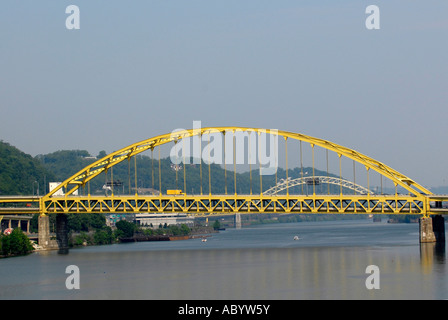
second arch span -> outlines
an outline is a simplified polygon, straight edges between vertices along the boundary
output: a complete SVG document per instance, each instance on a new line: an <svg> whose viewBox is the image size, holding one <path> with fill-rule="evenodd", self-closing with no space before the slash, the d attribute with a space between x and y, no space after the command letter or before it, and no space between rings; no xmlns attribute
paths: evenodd
<svg viewBox="0 0 448 320"><path fill-rule="evenodd" d="M374 194L372 191L360 185L348 180L336 177L320 176L312 176L310 177L304 177L293 179L290 178L286 179L282 179L274 186L263 192L264 195L274 195L279 193L290 188L297 186L305 185L322 184L334 185L353 190L355 194L364 194L362 195L370 194Z"/></svg>

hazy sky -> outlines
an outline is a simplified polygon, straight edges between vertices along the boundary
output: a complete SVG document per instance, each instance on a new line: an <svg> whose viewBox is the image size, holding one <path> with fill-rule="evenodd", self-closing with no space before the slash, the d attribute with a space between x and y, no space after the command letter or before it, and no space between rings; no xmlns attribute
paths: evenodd
<svg viewBox="0 0 448 320"><path fill-rule="evenodd" d="M179 128L191 128L193 120L201 120L203 126L238 126L271 128L303 133L332 141L354 149L383 162L427 186L448 185L448 110L448 0L368 0L241 0L67 1L3 0L0 7L0 138L33 156L63 149L84 149L96 156L100 150L111 152L138 141ZM365 25L367 5L376 4L380 10L380 30L368 30ZM66 29L66 7L73 4L80 8L80 30Z"/></svg>

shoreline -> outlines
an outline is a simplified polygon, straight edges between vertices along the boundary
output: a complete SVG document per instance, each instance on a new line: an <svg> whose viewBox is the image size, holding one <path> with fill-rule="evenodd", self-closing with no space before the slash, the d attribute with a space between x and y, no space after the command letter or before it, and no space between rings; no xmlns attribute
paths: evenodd
<svg viewBox="0 0 448 320"><path fill-rule="evenodd" d="M209 233L205 233L203 234L181 235L177 236L171 235L151 235L153 236L137 235L132 237L126 238L120 238L119 243L139 242L158 241L177 241L202 238L207 238L213 236Z"/></svg>

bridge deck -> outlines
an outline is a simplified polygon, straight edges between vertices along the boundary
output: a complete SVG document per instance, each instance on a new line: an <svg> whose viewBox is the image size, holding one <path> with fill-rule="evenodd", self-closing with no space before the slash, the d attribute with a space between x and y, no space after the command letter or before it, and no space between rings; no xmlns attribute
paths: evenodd
<svg viewBox="0 0 448 320"><path fill-rule="evenodd" d="M0 215L4 215L11 214L15 215L18 214L34 214L40 212L39 204L41 197L35 196L0 196Z"/></svg>
<svg viewBox="0 0 448 320"><path fill-rule="evenodd" d="M42 198L39 196L18 196L12 195L10 196L0 196L0 203L11 202L40 202L38 201Z"/></svg>
<svg viewBox="0 0 448 320"><path fill-rule="evenodd" d="M36 208L16 208L12 207L10 208L0 208L0 215L6 215L10 214L15 215L20 214L24 214L28 215L33 214L40 213L40 209L38 207Z"/></svg>

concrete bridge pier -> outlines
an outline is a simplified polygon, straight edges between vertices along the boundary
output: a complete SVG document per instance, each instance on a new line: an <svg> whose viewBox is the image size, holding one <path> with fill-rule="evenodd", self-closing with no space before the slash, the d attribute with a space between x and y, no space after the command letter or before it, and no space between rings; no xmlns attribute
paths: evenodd
<svg viewBox="0 0 448 320"><path fill-rule="evenodd" d="M433 217L424 217L420 218L419 225L420 243L431 243L436 242L445 243L445 230L444 219L441 215L437 215Z"/></svg>
<svg viewBox="0 0 448 320"><path fill-rule="evenodd" d="M432 216L433 230L436 240L436 242L445 243L445 222L444 217L440 215Z"/></svg>
<svg viewBox="0 0 448 320"><path fill-rule="evenodd" d="M67 224L68 219L66 214L57 214L56 217L56 238L58 246L58 253L61 254L66 254L69 252L68 237L68 222Z"/></svg>
<svg viewBox="0 0 448 320"><path fill-rule="evenodd" d="M68 253L68 236L67 215L63 214L57 214L56 219L56 241L51 239L50 230L50 221L48 215L40 215L38 218L38 243L40 247L44 250L51 250L58 249L60 254L64 254Z"/></svg>
<svg viewBox="0 0 448 320"><path fill-rule="evenodd" d="M47 215L39 215L38 220L38 244L44 249L49 249L51 245L50 237L49 216Z"/></svg>
<svg viewBox="0 0 448 320"><path fill-rule="evenodd" d="M235 228L237 229L241 229L242 225L241 220L241 215L238 211L235 215Z"/></svg>

